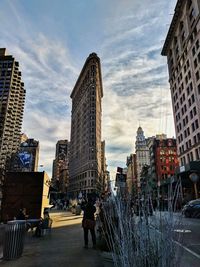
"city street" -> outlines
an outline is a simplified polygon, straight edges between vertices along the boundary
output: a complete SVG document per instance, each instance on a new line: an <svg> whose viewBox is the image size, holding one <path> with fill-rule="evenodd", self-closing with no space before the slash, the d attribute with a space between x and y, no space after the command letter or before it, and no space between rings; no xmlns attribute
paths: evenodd
<svg viewBox="0 0 200 267"><path fill-rule="evenodd" d="M92 245L89 240L89 249L84 249L83 246L84 245L83 238L83 231L81 226L82 216L76 216L69 212L64 211L62 212L53 211L50 215L53 220L53 226L51 234L40 238L34 237L28 232L25 243L24 251L22 257L16 260L10 261L5 261L1 260L0 263L1 266L10 267L42 267L46 266L51 267L59 266L60 267L64 267L68 266L71 267L89 267L87 266L96 267L102 267L101 258L100 252L96 250L92 249Z"/></svg>
<svg viewBox="0 0 200 267"><path fill-rule="evenodd" d="M200 266L200 219L190 218L186 218L180 213L173 213L173 217L174 217L176 223L175 224L174 231L177 233L175 242L177 246L178 251L180 252L181 260L181 267L196 267ZM157 213L153 215L151 219L153 224L155 224L155 220L159 221L161 217L165 217L169 214L166 212L157 212Z"/></svg>
<svg viewBox="0 0 200 267"><path fill-rule="evenodd" d="M103 261L102 252L92 249L91 241L89 244L89 249L85 250L83 247L83 234L81 224L82 216L71 215L71 212L62 211L52 211L51 216L53 219L53 227L51 235L39 238L32 237L30 231L28 234L25 241L24 253L21 258L11 261L0 261L1 265L7 267L19 267L23 266L30 267L42 267L46 265L50 266L69 266L82 267L86 266L97 267L103 267ZM177 246L181 247L181 267L196 267L200 266L200 227L199 229L200 220L198 219L186 218L182 217L180 222L175 231L180 232L180 238L177 242ZM176 213L173 215L179 219L180 214ZM153 220L160 215L158 214L152 217ZM162 212L163 217L167 212Z"/></svg>

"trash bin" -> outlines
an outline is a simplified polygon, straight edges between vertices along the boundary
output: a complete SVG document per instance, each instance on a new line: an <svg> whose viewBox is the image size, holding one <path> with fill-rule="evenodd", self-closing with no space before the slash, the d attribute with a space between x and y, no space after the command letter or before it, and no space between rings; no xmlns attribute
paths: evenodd
<svg viewBox="0 0 200 267"><path fill-rule="evenodd" d="M22 255L24 244L24 240L26 228L26 221L24 220L17 220L13 221L8 221L6 226L5 229L4 237L3 250L3 259L6 260L12 260L18 258Z"/></svg>

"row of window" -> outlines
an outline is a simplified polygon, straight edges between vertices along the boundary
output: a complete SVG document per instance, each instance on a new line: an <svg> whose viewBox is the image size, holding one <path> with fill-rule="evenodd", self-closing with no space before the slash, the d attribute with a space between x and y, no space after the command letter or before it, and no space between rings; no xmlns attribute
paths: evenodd
<svg viewBox="0 0 200 267"><path fill-rule="evenodd" d="M183 62L186 60L189 48L189 47L190 46L186 47L179 61L175 70L174 72L174 63L172 49L170 49L168 64L169 64L170 73L172 73L171 77L171 81L172 83L177 80L176 79L177 74L182 68ZM177 49L178 44L177 41L177 37L174 38L175 47L174 51L176 51L176 56L175 54L177 61L179 58L180 52L178 47ZM195 27L192 34L191 33L190 39L190 43L193 44L194 40L195 39L197 35L197 31L196 27ZM190 67L189 60L187 60L186 63L183 68L184 69L184 73L186 73L187 69ZM195 52L196 54L198 47L199 49L199 40L197 40L195 44ZM179 80L181 80L181 77L179 77Z"/></svg>
<svg viewBox="0 0 200 267"><path fill-rule="evenodd" d="M184 153L185 151L189 149L193 146L192 143L191 139L189 139L186 143L186 145L184 149L184 145L180 146L179 150L180 154ZM193 139L193 144L195 145L199 143L200 141L200 133L196 133L198 134L194 136ZM179 136L178 140L180 138ZM182 138L182 133L181 136Z"/></svg>
<svg viewBox="0 0 200 267"><path fill-rule="evenodd" d="M165 163L169 164L167 163L171 162L174 162L174 158L175 160L174 156L165 157L163 156L161 157L160 158L160 162Z"/></svg>
<svg viewBox="0 0 200 267"><path fill-rule="evenodd" d="M189 107L191 107L195 102L195 97L193 93L190 98L188 100ZM196 107L192 107L194 108L190 111L190 119L192 119L197 113ZM187 111L187 107L185 103L184 105L181 109L181 113L182 117ZM176 122L178 122L180 120L181 116L180 117L180 112L178 112L175 117L176 118ZM187 115L185 119L183 119L183 126L187 125L188 121L188 118ZM175 106L175 111L176 113L179 109L179 105L178 102ZM179 132L179 131L181 128L177 131ZM178 127L177 128L178 130Z"/></svg>
<svg viewBox="0 0 200 267"><path fill-rule="evenodd" d="M192 132L197 131L195 130L199 129L199 122L197 118L191 125ZM184 138L188 137L190 134L190 127L188 127L188 128L184 130ZM178 140L179 144L183 141L183 135L182 133L178 136ZM179 123L177 127L178 133L181 129L181 124ZM187 116L186 117L188 120Z"/></svg>
<svg viewBox="0 0 200 267"><path fill-rule="evenodd" d="M162 150L164 149L160 150L160 155L175 155L176 153L176 149L173 150L171 149Z"/></svg>
<svg viewBox="0 0 200 267"><path fill-rule="evenodd" d="M165 165L161 165L161 171L169 172L170 171L174 171L176 167L175 165L171 165L167 166Z"/></svg>
<svg viewBox="0 0 200 267"><path fill-rule="evenodd" d="M190 152L186 154L186 156L182 156L181 159L181 165L185 165L185 164L194 160L199 160L200 158L200 148L196 148L194 151L195 155L194 156L193 151ZM187 161L186 163L186 158L187 156Z"/></svg>

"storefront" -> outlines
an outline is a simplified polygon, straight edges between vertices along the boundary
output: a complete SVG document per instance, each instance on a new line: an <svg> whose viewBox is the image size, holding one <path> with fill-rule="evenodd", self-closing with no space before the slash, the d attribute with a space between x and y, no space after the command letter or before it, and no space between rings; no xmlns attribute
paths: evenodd
<svg viewBox="0 0 200 267"><path fill-rule="evenodd" d="M190 200L198 198L200 198L200 161L194 161L182 166L181 166L176 170L176 174L177 178L181 177L182 186L183 198L183 202L186 203Z"/></svg>

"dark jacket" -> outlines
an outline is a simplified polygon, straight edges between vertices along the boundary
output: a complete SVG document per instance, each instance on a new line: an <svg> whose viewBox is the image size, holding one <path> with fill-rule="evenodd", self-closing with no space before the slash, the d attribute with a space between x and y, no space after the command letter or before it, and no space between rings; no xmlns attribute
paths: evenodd
<svg viewBox="0 0 200 267"><path fill-rule="evenodd" d="M23 211L20 210L20 211L16 218L18 220L25 220L26 218L25 213L24 215Z"/></svg>
<svg viewBox="0 0 200 267"><path fill-rule="evenodd" d="M88 219L95 220L94 215L96 211L96 210L95 206L91 203L89 203L84 207L84 211L83 220L86 219Z"/></svg>

